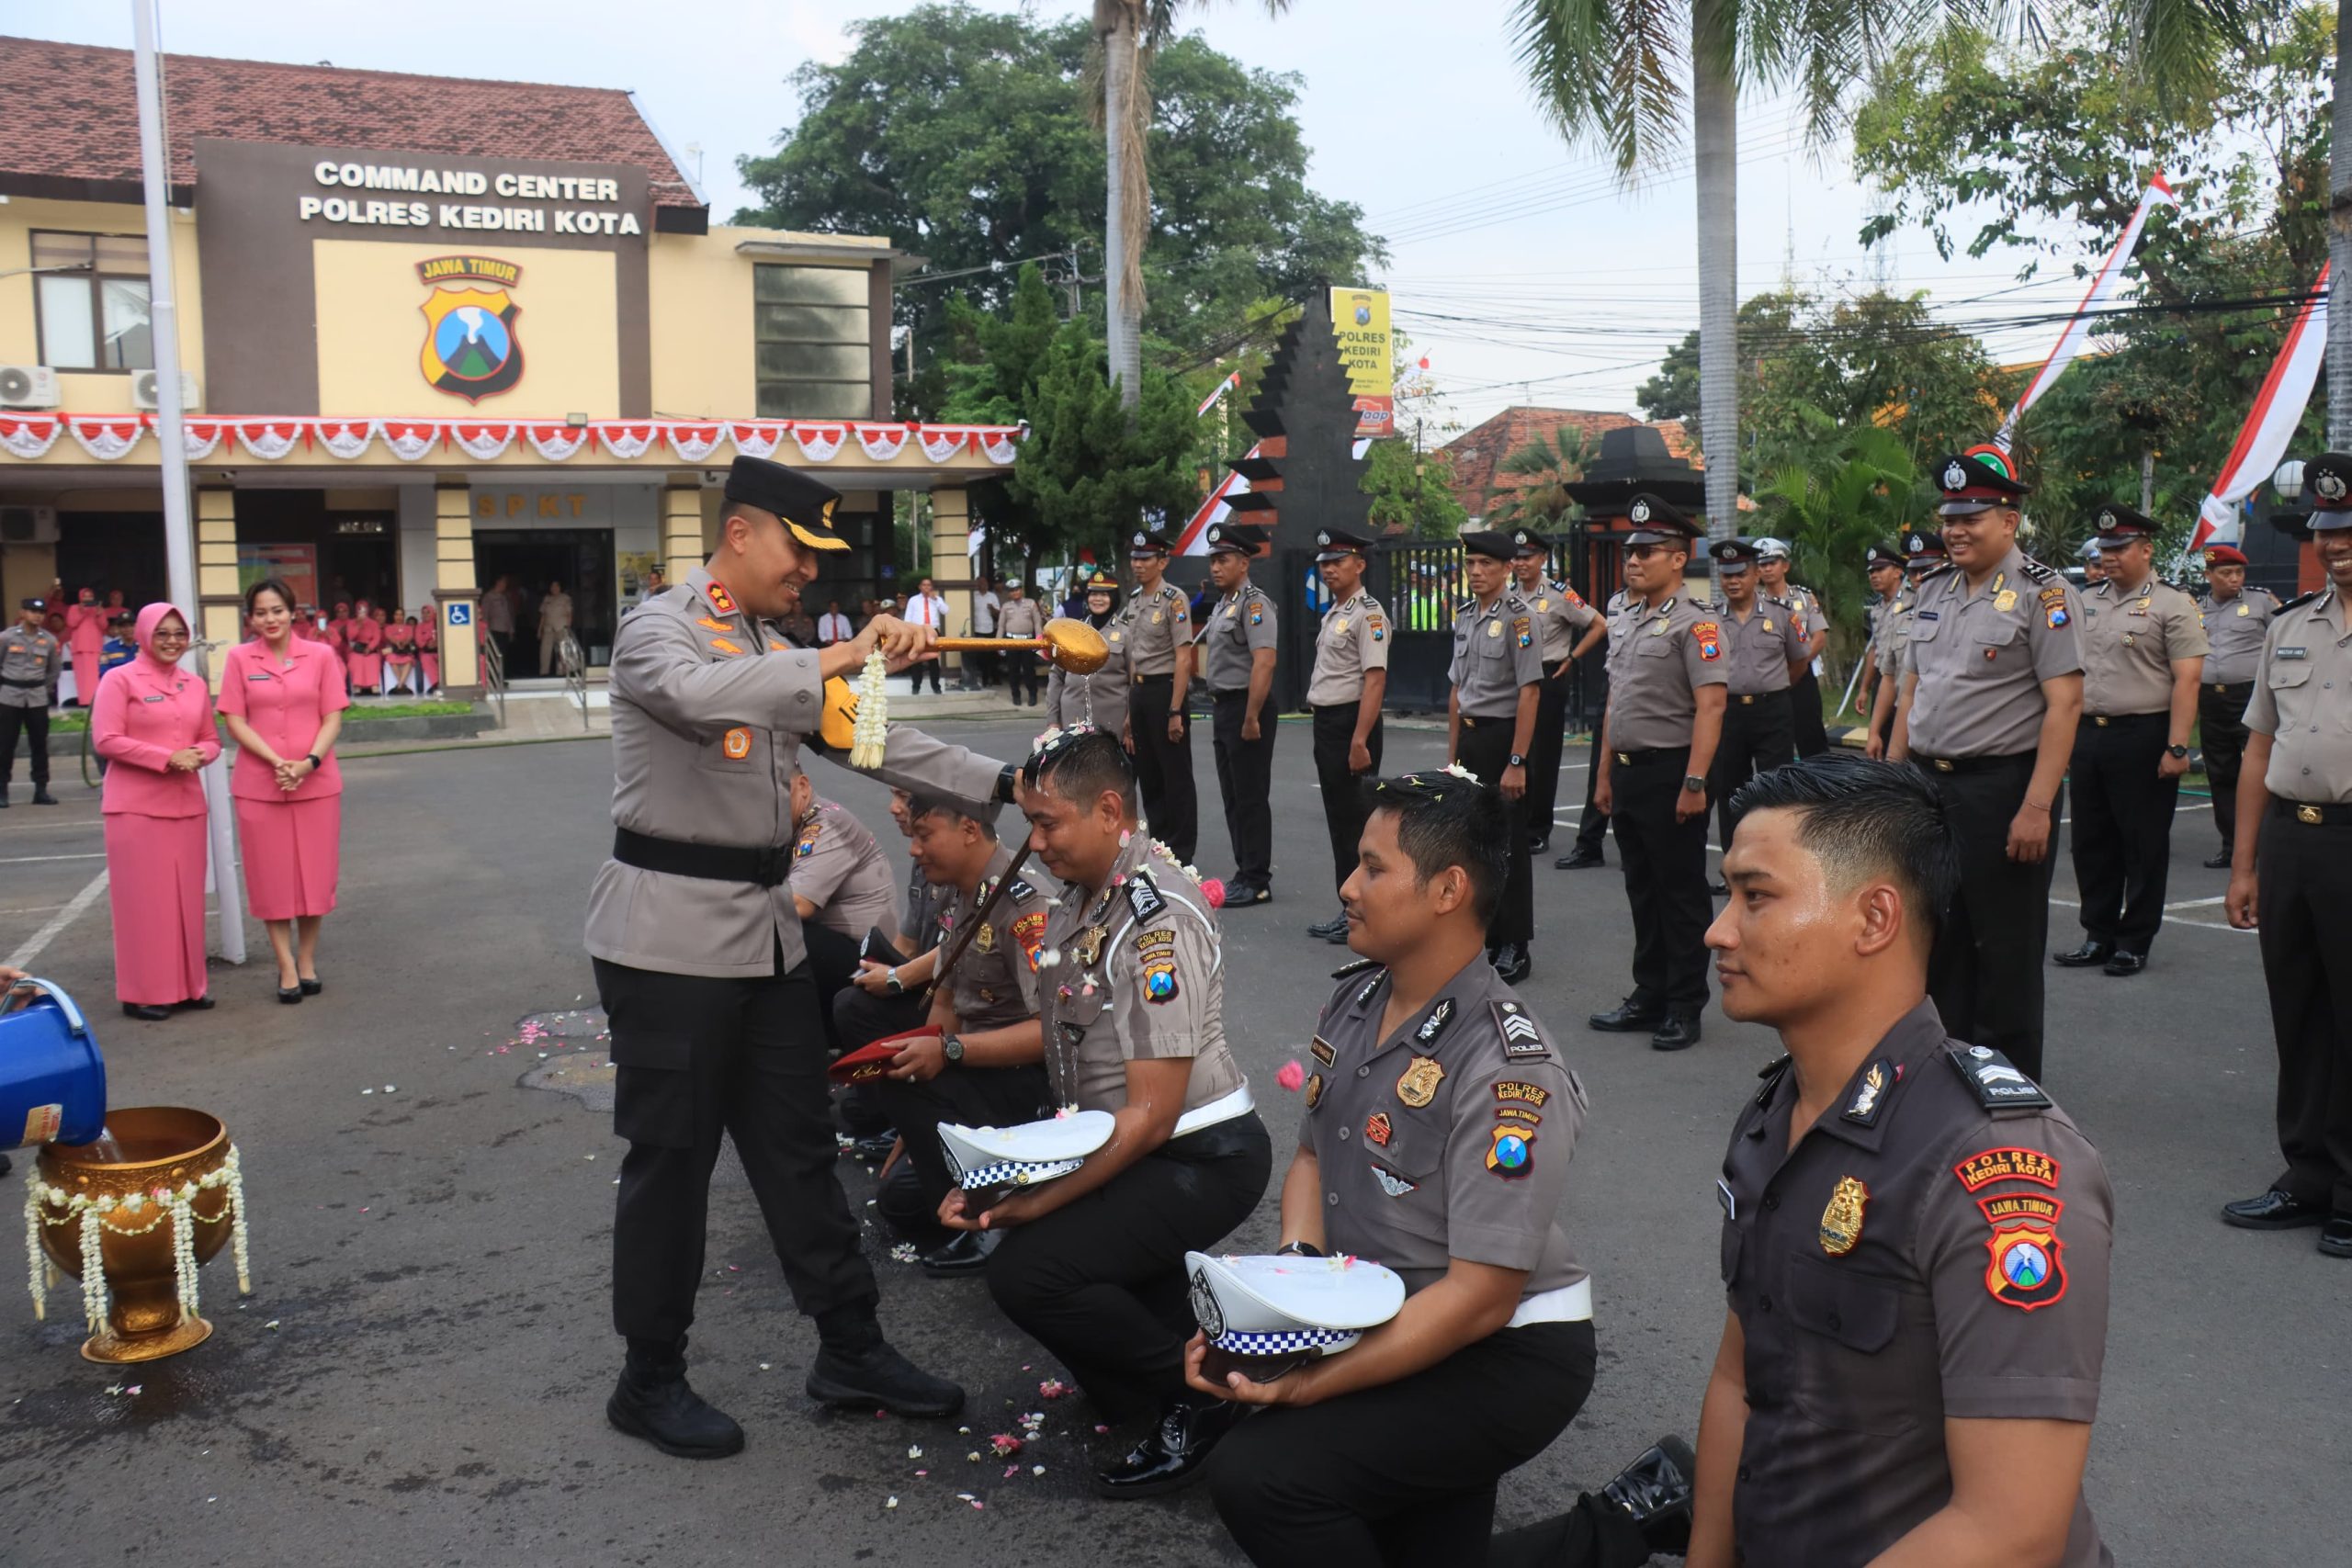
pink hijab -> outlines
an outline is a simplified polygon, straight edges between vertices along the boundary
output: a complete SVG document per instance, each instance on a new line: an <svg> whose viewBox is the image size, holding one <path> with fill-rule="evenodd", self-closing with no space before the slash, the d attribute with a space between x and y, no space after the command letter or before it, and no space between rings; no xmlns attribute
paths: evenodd
<svg viewBox="0 0 2352 1568"><path fill-rule="evenodd" d="M179 615L185 625L188 625L187 618L171 603L159 601L148 604L141 609L136 619L134 638L139 650L137 661L154 675L170 675L177 671L176 661L164 661L153 653L153 639L162 621L168 615Z"/></svg>

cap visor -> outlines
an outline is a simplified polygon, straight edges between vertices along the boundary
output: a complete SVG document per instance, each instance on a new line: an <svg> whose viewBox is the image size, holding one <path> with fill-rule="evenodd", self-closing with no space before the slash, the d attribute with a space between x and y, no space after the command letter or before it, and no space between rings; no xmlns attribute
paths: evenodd
<svg viewBox="0 0 2352 1568"><path fill-rule="evenodd" d="M1997 502L1981 499L1953 499L1945 501L1939 506L1939 514L1945 516L1965 516L1994 509L2003 504Z"/></svg>

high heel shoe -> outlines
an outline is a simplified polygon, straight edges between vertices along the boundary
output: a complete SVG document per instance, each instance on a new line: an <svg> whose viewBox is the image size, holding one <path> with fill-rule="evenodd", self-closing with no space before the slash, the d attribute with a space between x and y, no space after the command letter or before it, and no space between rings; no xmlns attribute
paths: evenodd
<svg viewBox="0 0 2352 1568"><path fill-rule="evenodd" d="M162 1021L171 1018L171 1009L163 1006L125 1002L121 1007L126 1017L145 1021Z"/></svg>
<svg viewBox="0 0 2352 1568"><path fill-rule="evenodd" d="M298 979L300 992L306 996L313 996L321 994L323 989L322 978L311 977Z"/></svg>
<svg viewBox="0 0 2352 1568"><path fill-rule="evenodd" d="M297 986L290 987L281 987L277 989L277 998L279 1003L287 1005L299 1004L303 998L303 990L298 981Z"/></svg>

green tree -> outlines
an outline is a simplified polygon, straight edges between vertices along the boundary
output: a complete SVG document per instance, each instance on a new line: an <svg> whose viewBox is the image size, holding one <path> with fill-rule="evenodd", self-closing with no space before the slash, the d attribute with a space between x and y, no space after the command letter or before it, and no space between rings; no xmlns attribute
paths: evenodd
<svg viewBox="0 0 2352 1568"><path fill-rule="evenodd" d="M1498 529L1525 525L1548 533L1558 531L1578 510L1566 487L1580 479L1598 449L1580 426L1563 424L1548 438L1533 439L1502 459L1498 471L1531 480L1525 487L1496 491L1488 498L1485 516L1488 526Z"/></svg>
<svg viewBox="0 0 2352 1568"><path fill-rule="evenodd" d="M1371 442L1361 488L1372 499L1368 516L1374 529L1400 528L1412 536L1437 540L1455 537L1468 519L1468 513L1453 492L1452 457L1442 451L1416 452L1411 442L1402 438L1384 438Z"/></svg>
<svg viewBox="0 0 2352 1568"><path fill-rule="evenodd" d="M1831 623L1831 653L1840 665L1849 665L1860 651L1864 611L1870 596L1862 562L1870 543L1894 536L1905 524L1925 520L1925 507L1917 495L1919 472L1899 434L1867 425L1846 432L1834 448L1815 463L1792 463L1770 471L1758 487L1756 498L1768 526L1792 545L1791 577L1815 591Z"/></svg>

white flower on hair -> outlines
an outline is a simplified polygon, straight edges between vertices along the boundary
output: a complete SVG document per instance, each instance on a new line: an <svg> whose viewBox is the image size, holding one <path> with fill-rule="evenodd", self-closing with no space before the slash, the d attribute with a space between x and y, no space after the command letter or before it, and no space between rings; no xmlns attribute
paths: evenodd
<svg viewBox="0 0 2352 1568"><path fill-rule="evenodd" d="M1481 782L1476 775L1457 761L1448 763L1442 771L1446 773L1477 785Z"/></svg>
<svg viewBox="0 0 2352 1568"><path fill-rule="evenodd" d="M1032 748L1033 752L1043 750L1053 745L1065 732L1061 727L1049 727L1035 738Z"/></svg>

